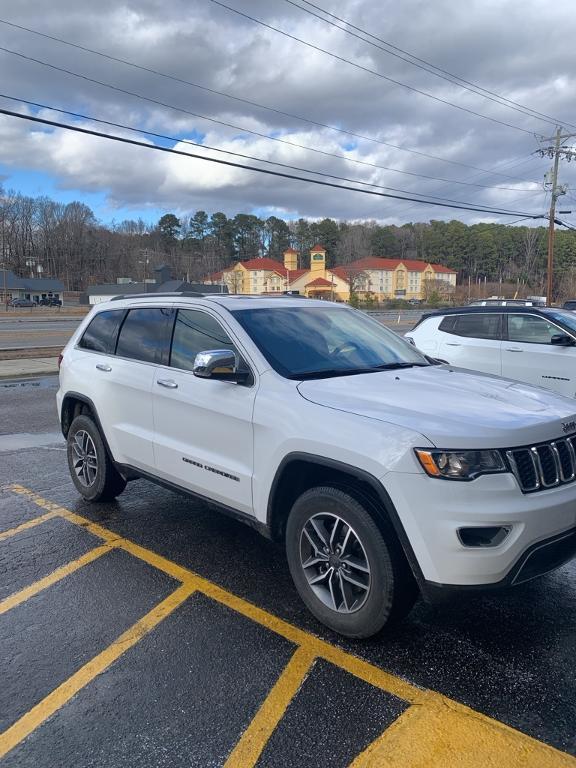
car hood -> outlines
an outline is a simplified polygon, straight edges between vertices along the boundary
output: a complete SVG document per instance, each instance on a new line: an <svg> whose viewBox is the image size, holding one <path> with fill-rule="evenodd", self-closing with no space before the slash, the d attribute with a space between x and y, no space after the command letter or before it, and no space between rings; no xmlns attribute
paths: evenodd
<svg viewBox="0 0 576 768"><path fill-rule="evenodd" d="M436 446L446 448L501 448L532 444L557 438L576 431L576 401L542 389L494 376L443 366L429 366L300 382L298 389L302 397L319 405L408 428L423 435Z"/></svg>

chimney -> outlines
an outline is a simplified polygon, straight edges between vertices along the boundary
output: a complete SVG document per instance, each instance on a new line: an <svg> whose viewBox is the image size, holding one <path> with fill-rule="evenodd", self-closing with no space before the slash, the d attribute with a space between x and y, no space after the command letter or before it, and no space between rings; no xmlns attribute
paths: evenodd
<svg viewBox="0 0 576 768"><path fill-rule="evenodd" d="M283 261L285 269L289 271L293 271L297 269L297 262L298 256L297 251L291 248L289 248L283 252Z"/></svg>

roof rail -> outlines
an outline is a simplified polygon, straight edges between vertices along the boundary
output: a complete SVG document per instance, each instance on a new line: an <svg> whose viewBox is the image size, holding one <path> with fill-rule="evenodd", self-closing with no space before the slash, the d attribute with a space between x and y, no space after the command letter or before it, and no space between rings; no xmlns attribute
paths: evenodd
<svg viewBox="0 0 576 768"><path fill-rule="evenodd" d="M187 292L169 292L161 293L155 292L135 294L129 294L117 295L109 299L112 301L135 298L137 299L142 298L166 298L189 297L204 297L208 295L214 295L212 294L206 294L198 292Z"/></svg>

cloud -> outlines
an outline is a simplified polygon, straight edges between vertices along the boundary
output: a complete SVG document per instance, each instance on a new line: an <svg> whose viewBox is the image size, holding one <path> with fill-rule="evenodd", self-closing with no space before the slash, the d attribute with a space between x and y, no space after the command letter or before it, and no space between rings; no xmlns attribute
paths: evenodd
<svg viewBox="0 0 576 768"><path fill-rule="evenodd" d="M277 109L270 111L95 56L0 24L0 45L181 109L170 109L1 53L2 92L185 139L202 136L205 145L404 191L411 195L433 195L478 205L500 206L520 211L544 211L545 197L540 184L548 162L532 155L538 144L532 133L552 134L555 125L505 108L414 67L336 29L281 1L231 0L231 5L327 50L463 107L525 129L526 133L475 116L407 90L241 18L207 2L190 4L182 0L130 0L122 5L106 0L86 9L68 0L54 0L48 14L39 0L27 0L12 7L10 20L176 77ZM50 173L62 188L104 192L111 207L160 208L181 212L199 208L232 212L270 208L286 216L333 217L354 220L368 217L395 223L433 218L479 219L481 215L375 197L268 176L56 130L49 130L0 116L0 161L7 167ZM485 88L545 113L567 119L576 91L573 66L574 21L567 0L560 0L555 17L547 14L544 0L485 0L394 3L389 0L326 0L328 9L367 30ZM279 111L376 139L370 142L284 115ZM574 167L562 165L562 180L576 185ZM373 167L383 166L444 180L435 181ZM497 169L503 176L465 168ZM208 157L222 157L222 153L201 150ZM176 146L186 152L195 150L182 142ZM214 118L219 124L186 113ZM334 158L302 147L338 155Z"/></svg>

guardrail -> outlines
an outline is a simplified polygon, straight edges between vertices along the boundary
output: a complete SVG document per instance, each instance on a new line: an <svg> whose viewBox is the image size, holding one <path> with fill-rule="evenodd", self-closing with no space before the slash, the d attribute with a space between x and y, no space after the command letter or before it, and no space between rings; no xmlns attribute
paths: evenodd
<svg viewBox="0 0 576 768"><path fill-rule="evenodd" d="M368 314L386 325L415 325L424 313L424 310L363 310Z"/></svg>

